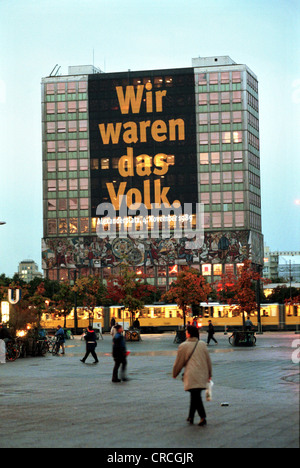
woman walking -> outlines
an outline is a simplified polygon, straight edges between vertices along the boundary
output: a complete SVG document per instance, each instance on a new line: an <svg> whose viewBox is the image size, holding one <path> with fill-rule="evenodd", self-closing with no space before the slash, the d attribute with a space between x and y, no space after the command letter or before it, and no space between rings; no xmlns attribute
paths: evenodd
<svg viewBox="0 0 300 468"><path fill-rule="evenodd" d="M208 383L212 377L212 366L206 343L199 341L199 333L197 328L193 326L187 326L186 336L187 340L179 346L177 357L173 369L173 378L177 377L183 368L185 368L184 378L183 379L185 391L189 391L191 395L190 408L189 416L187 420L190 424L194 424L194 417L197 410L201 419L199 425L199 426L203 426L207 424L206 419L206 415L201 396L201 392L206 389Z"/></svg>

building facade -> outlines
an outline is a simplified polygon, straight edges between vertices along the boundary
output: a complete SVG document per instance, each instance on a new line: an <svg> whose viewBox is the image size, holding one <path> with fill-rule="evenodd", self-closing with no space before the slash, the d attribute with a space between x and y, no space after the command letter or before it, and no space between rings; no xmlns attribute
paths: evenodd
<svg viewBox="0 0 300 468"><path fill-rule="evenodd" d="M43 191L44 197L44 235L42 243L42 259L45 276L51 279L73 278L75 270L81 275L93 274L105 278L113 272L117 272L121 264L126 263L140 273L146 273L151 283L164 288L169 286L183 266L190 265L200 270L210 283L218 281L222 273L237 273L244 260L250 258L258 267L263 265L263 239L261 227L260 157L259 144L258 82L254 73L245 65L237 64L227 57L194 58L190 68L117 73L103 73L93 67L69 67L68 75L42 78ZM191 244L192 236L174 236L174 218L168 217L169 237L148 235L154 218L147 216L146 231L141 218L135 217L133 231L143 231L139 239L134 235L119 236L119 231L124 229L125 218L120 217L121 204L119 196L126 196L127 207L143 205L148 211L155 206L184 206L190 203L193 211L192 224L195 230L196 205L203 207L203 244ZM108 202L115 210L114 222L105 227L98 210Z"/></svg>
<svg viewBox="0 0 300 468"><path fill-rule="evenodd" d="M38 266L33 260L29 259L25 259L19 263L18 269L18 273L20 278L27 283L31 281L35 278L41 278L43 277L42 273L38 271Z"/></svg>

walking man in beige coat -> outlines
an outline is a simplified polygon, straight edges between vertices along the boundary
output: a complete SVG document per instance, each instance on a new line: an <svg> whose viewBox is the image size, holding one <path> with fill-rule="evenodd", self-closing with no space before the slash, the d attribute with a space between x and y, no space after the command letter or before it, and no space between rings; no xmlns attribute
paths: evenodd
<svg viewBox="0 0 300 468"><path fill-rule="evenodd" d="M201 396L201 392L206 389L208 383L212 377L212 366L206 343L199 341L199 333L197 328L192 326L187 326L186 336L187 340L179 346L176 360L173 369L173 378L177 377L183 368L185 368L184 378L183 379L185 391L189 391L191 395L190 412L187 420L190 424L194 424L194 417L197 410L201 419L199 425L200 426L206 425L206 415Z"/></svg>

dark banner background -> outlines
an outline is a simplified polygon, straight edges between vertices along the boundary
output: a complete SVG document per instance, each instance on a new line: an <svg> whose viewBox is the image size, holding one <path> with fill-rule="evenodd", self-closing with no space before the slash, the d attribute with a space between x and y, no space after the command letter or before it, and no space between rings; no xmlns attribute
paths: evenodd
<svg viewBox="0 0 300 468"><path fill-rule="evenodd" d="M120 182L127 182L126 192L131 188L138 188L143 195L143 183L145 179L150 179L150 189L151 202L154 203L153 180L160 178L162 187L170 187L167 197L171 204L177 199L182 203L198 203L197 174L196 123L195 104L194 69L185 69L163 70L90 75L88 89L89 99L90 153L93 164L91 168L91 196L92 216L96 217L96 208L101 202L111 202L105 183L114 181L114 186L117 193ZM170 141L158 142L154 141L149 130L147 142L128 145L123 140L121 132L119 144L103 144L99 129L99 124L103 124L133 121L137 122L149 120L162 120L168 125L169 119L184 119L185 125L185 141ZM175 156L175 165L169 167L168 171L164 177L152 174L148 177L137 176L122 178L114 162L127 153L127 147L133 147L134 158L141 154L147 154L153 158L156 154L161 153ZM128 114L122 114L120 109L116 90L116 86L122 86L124 94L126 86L131 85L137 86L140 81L143 85L150 80L153 86L153 96L156 90L167 90L167 95L163 99L163 112L156 112L154 104L152 113L147 113L144 101L139 114L133 114L131 108ZM109 159L109 169L101 170L101 161L104 157Z"/></svg>

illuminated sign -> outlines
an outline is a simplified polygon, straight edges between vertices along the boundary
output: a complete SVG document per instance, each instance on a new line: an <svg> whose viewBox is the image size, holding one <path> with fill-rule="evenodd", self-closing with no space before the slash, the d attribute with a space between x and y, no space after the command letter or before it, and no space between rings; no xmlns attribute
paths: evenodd
<svg viewBox="0 0 300 468"><path fill-rule="evenodd" d="M198 203L197 172L195 96L194 75L193 68L184 70L175 70L92 75L89 78L89 106L92 216L95 216L98 204L111 203L117 213L120 209L120 197L126 197L127 207L143 205L150 211L154 206L181 206L185 203Z"/></svg>

